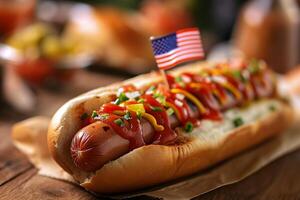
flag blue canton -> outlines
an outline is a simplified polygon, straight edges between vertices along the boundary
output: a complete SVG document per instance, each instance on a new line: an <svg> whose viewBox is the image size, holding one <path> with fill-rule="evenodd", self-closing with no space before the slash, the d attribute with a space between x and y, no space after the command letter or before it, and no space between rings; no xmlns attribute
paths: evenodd
<svg viewBox="0 0 300 200"><path fill-rule="evenodd" d="M154 53L155 56L158 55L164 54L172 50L177 48L177 38L176 33L175 33L165 36L153 39L154 40L151 40Z"/></svg>

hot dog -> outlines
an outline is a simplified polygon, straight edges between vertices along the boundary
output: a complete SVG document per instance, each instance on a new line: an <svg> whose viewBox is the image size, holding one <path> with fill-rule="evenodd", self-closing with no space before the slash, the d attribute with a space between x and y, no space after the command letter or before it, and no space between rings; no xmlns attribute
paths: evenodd
<svg viewBox="0 0 300 200"><path fill-rule="evenodd" d="M274 135L288 126L291 116L289 106L276 94L276 83L275 76L262 61L246 61L238 66L232 67L229 63L215 64L197 64L173 71L167 76L170 88L167 88L158 74L144 75L122 84L96 90L80 96L67 103L54 115L48 134L48 145L54 159L84 187L89 190L101 193L111 193L129 191L153 185L191 174L195 172L227 158ZM137 173L139 169L143 169L143 173Z"/></svg>

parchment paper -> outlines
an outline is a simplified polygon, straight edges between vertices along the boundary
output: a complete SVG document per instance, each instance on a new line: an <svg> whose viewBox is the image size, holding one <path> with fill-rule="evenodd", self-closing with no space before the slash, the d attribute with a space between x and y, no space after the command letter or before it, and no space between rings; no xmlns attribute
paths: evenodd
<svg viewBox="0 0 300 200"><path fill-rule="evenodd" d="M110 196L104 196L118 199L142 195L146 195L156 197L167 199L189 199L200 195L225 185L231 184L239 181L250 175L281 156L293 151L300 147L300 121L297 121L291 128L281 135L265 142L262 144L242 153L207 170L186 178L144 190L135 192ZM20 150L27 155L30 160L39 170L39 174L58 179L75 183L75 181L54 162L51 158L47 148L46 141L47 128L49 121L49 119L45 117L35 117L18 123L14 126L12 135L14 143Z"/></svg>

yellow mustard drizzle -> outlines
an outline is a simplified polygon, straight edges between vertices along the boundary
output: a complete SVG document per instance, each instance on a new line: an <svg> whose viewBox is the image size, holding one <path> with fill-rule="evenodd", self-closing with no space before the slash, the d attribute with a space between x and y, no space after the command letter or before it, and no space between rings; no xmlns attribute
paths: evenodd
<svg viewBox="0 0 300 200"><path fill-rule="evenodd" d="M183 94L183 95L195 104L198 109L200 113L206 113L207 111L203 105L195 96L188 92L184 90L176 88L172 88L174 89L171 89L171 92L176 94L177 93Z"/></svg>
<svg viewBox="0 0 300 200"><path fill-rule="evenodd" d="M165 128L161 125L157 124L157 122L155 118L155 117L150 114L146 113L142 113L141 116L150 122L153 127L155 130L156 131L163 131L164 129Z"/></svg>
<svg viewBox="0 0 300 200"><path fill-rule="evenodd" d="M176 105L175 107L172 103L168 102L166 102L166 106L172 108L173 109L175 114L178 119L180 119L180 117L181 117L179 112L177 108L176 109Z"/></svg>
<svg viewBox="0 0 300 200"><path fill-rule="evenodd" d="M223 74L228 72L229 70L228 71L228 66L224 64L224 65L221 66L221 68L210 69L211 74L214 75L223 75Z"/></svg>
<svg viewBox="0 0 300 200"><path fill-rule="evenodd" d="M239 90L236 89L231 83L227 82L228 83L220 83L222 86L231 92L232 92L235 97L239 100L243 99L242 98L242 95Z"/></svg>
<svg viewBox="0 0 300 200"><path fill-rule="evenodd" d="M165 128L161 125L157 124L157 122L155 118L155 117L150 114L146 113L141 113L141 116L151 123L151 124L155 130L156 131L163 131L164 129ZM116 110L118 111L114 111L113 114L119 115L122 116L126 114L125 111L124 111Z"/></svg>
<svg viewBox="0 0 300 200"><path fill-rule="evenodd" d="M226 100L227 100L226 96L221 95L219 91L217 89L213 89L212 92L220 101L221 103L221 105L226 105ZM195 88L199 88L204 87L200 85L202 84L197 83L192 83L191 82L190 87Z"/></svg>

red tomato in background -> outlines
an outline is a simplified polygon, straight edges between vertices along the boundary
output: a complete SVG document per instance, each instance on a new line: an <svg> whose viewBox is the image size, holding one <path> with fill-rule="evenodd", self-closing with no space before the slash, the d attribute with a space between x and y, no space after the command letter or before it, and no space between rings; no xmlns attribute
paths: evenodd
<svg viewBox="0 0 300 200"><path fill-rule="evenodd" d="M0 35L3 36L7 36L14 32L16 29L24 25L25 25L31 21L34 15L36 0L0 0Z"/></svg>
<svg viewBox="0 0 300 200"><path fill-rule="evenodd" d="M35 84L40 84L48 78L54 75L55 74L55 70L51 61L44 59L43 59L39 58L41 59L30 60L26 60L16 66L15 65L17 73L24 79L29 82Z"/></svg>

